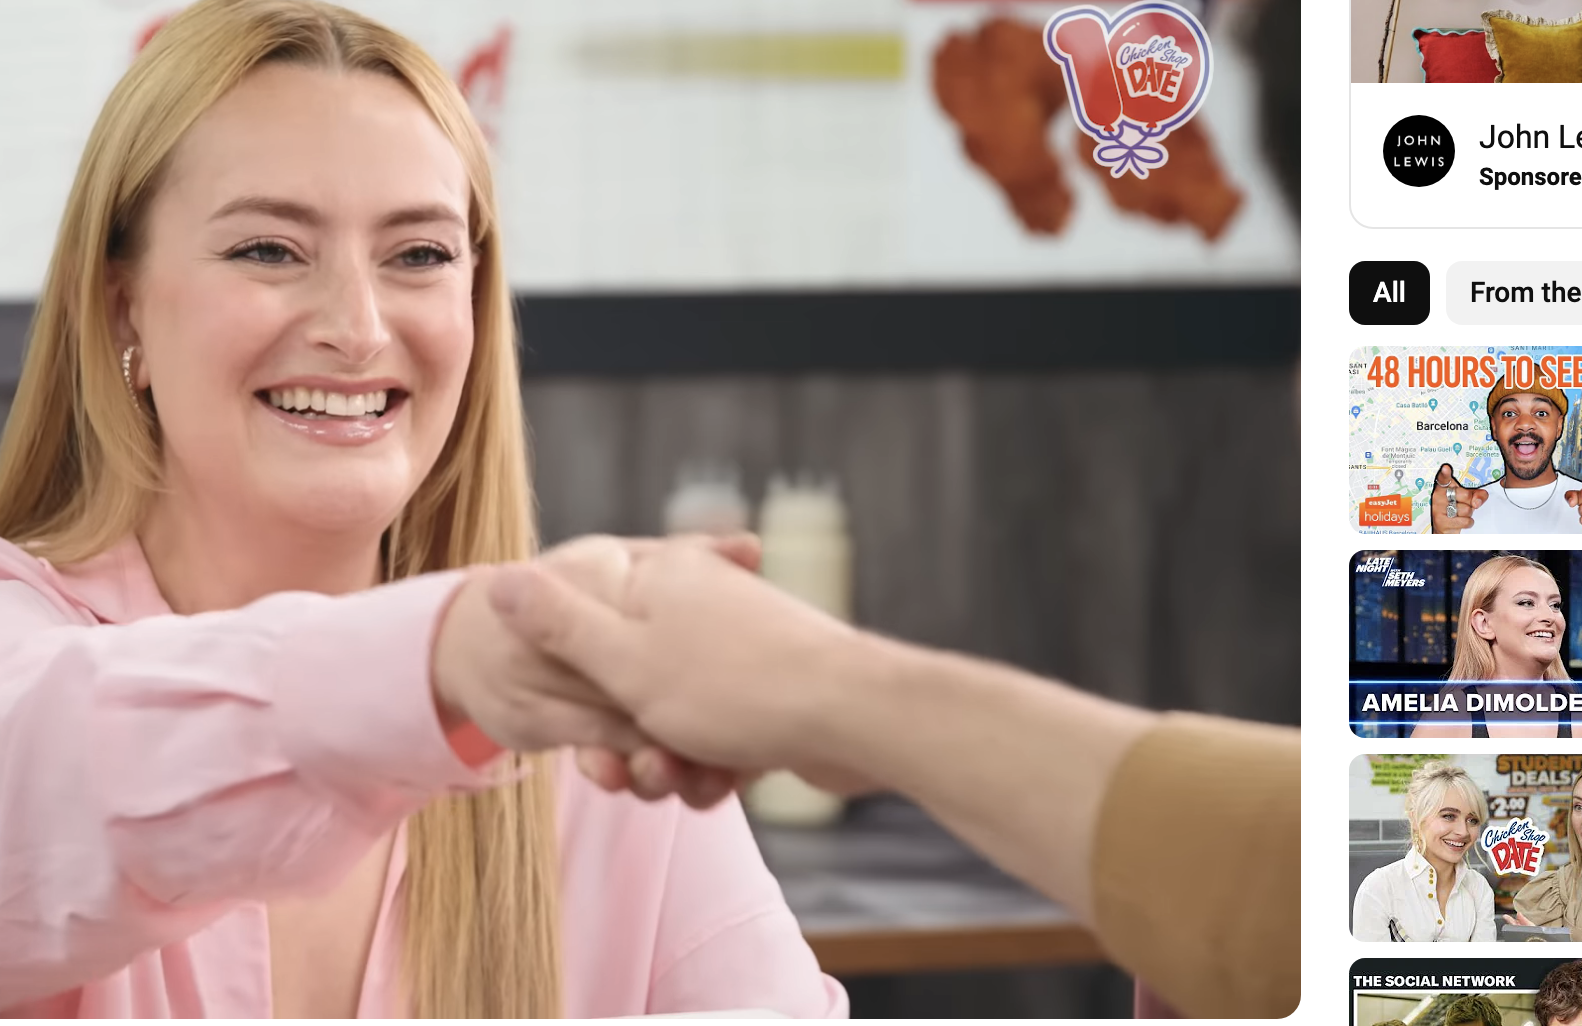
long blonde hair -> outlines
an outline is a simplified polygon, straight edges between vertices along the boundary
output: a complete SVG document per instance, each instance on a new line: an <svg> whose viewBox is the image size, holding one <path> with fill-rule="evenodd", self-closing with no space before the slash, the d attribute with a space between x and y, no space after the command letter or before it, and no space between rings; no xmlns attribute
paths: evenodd
<svg viewBox="0 0 1582 1026"><path fill-rule="evenodd" d="M123 388L106 305L107 261L136 254L143 218L177 142L200 115L262 62L283 61L320 69L387 74L408 86L452 140L471 177L471 231L478 255L474 291L475 343L456 421L435 465L385 538L388 577L530 557L535 541L512 307L503 265L488 147L463 98L443 69L409 40L354 12L311 0L198 0L160 30L107 99L81 159L33 323L25 365L0 450L0 535L60 565L102 553L136 529L159 482L161 461L157 417L134 408ZM402 894L405 947L403 986L409 1012L418 1017L552 1017L560 1014L561 990L555 827L551 767L541 758L522 782L472 797L433 802L410 823L410 857Z"/></svg>
<svg viewBox="0 0 1582 1026"><path fill-rule="evenodd" d="M1553 580L1553 574L1542 564L1518 555L1504 554L1487 559L1469 575L1463 593L1459 615L1455 652L1449 679L1458 680L1489 681L1495 679L1496 670L1492 643L1478 635L1472 626L1472 615L1476 610L1490 611L1507 577L1514 571L1521 568L1537 569ZM1562 658L1558 655L1545 667L1541 680L1568 680L1569 676Z"/></svg>

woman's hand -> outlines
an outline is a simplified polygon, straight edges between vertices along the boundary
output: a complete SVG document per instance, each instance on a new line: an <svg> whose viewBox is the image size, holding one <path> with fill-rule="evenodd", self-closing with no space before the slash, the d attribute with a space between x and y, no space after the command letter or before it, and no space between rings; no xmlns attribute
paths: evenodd
<svg viewBox="0 0 1582 1026"><path fill-rule="evenodd" d="M678 756L648 739L603 691L506 625L533 621L533 604L521 602L526 567L539 566L599 601L615 605L625 593L633 560L656 551L664 542L588 536L548 550L529 564L480 568L462 586L442 622L434 654L434 692L443 727L452 737L472 727L501 748L528 752L566 746L578 747L578 765L591 781L607 791L627 791L651 801L675 794L694 807L705 808L718 803L745 782L734 772L701 766ZM714 539L692 539L741 567L756 571L762 552L756 537L743 535Z"/></svg>
<svg viewBox="0 0 1582 1026"><path fill-rule="evenodd" d="M761 770L786 766L819 784L833 776L822 758L820 722L839 706L847 676L860 670L868 644L857 631L733 566L708 546L683 538L632 549L632 569L625 589L612 600L570 579L551 564L526 569L521 576L528 592L519 607L499 611L537 647L576 667L620 703L645 734L702 764L730 768L746 776ZM641 793L663 789L665 765L629 759L623 769L602 754L582 753L583 772L606 787L634 786Z"/></svg>
<svg viewBox="0 0 1582 1026"><path fill-rule="evenodd" d="M1534 926L1538 925L1531 921L1524 915L1519 912L1514 917L1510 915L1504 915L1503 917L1506 923L1510 925L1527 926Z"/></svg>
<svg viewBox="0 0 1582 1026"><path fill-rule="evenodd" d="M708 808L751 783L757 774L743 774L693 763L655 744L644 747L628 755L606 748L588 747L577 749L576 760L579 769L588 780L607 792L616 793L629 792L646 801L660 800L675 793L693 808Z"/></svg>
<svg viewBox="0 0 1582 1026"><path fill-rule="evenodd" d="M500 748L529 752L570 745L597 746L629 754L647 745L628 717L584 678L547 656L506 622L497 608L512 608L513 582L523 571L523 565L479 567L471 572L443 616L434 647L432 681L441 722L449 735L471 723ZM628 544L608 537L587 537L546 552L536 560L593 593L611 601L624 589L631 558ZM531 618L531 610L517 608L515 615Z"/></svg>

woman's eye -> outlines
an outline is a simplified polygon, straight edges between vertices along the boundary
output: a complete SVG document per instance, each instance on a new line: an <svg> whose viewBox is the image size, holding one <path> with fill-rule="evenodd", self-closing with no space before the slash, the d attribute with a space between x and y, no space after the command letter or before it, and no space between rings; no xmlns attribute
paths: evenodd
<svg viewBox="0 0 1582 1026"><path fill-rule="evenodd" d="M293 258L291 251L284 246L277 243L265 242L249 244L244 248L235 251L230 255L234 258L242 258L264 264L278 264L283 263Z"/></svg>
<svg viewBox="0 0 1582 1026"><path fill-rule="evenodd" d="M414 247L403 252L400 258L404 266L416 268L438 266L452 262L454 258L450 253L436 246L425 246Z"/></svg>

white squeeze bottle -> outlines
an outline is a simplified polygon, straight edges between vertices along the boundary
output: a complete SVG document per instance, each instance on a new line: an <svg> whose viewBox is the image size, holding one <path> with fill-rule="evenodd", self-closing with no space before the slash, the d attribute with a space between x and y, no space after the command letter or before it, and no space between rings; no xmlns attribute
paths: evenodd
<svg viewBox="0 0 1582 1026"><path fill-rule="evenodd" d="M806 479L791 484L778 474L772 478L760 514L760 533L763 548L762 573L765 579L831 615L850 622L852 614L852 550L845 508L834 480L814 484ZM750 788L746 797L747 808L756 819L774 825L825 826L838 819L844 806L841 798L815 788L786 770L768 773Z"/></svg>
<svg viewBox="0 0 1582 1026"><path fill-rule="evenodd" d="M721 535L739 533L748 530L749 516L748 501L741 489L739 470L733 466L704 465L683 465L678 475L677 484L667 500L664 517L666 534L699 533Z"/></svg>

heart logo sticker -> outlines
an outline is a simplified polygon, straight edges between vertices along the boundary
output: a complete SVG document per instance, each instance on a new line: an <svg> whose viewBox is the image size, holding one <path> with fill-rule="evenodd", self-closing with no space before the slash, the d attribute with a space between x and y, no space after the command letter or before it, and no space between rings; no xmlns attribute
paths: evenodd
<svg viewBox="0 0 1582 1026"><path fill-rule="evenodd" d="M1209 88L1213 58L1206 31L1190 12L1167 0L1149 0L1126 7L1113 20L1096 7L1069 8L1053 16L1045 26L1044 43L1047 54L1063 67L1074 116L1080 129L1098 143L1093 158L1117 177L1129 172L1142 179L1169 159L1162 140L1196 113Z"/></svg>

